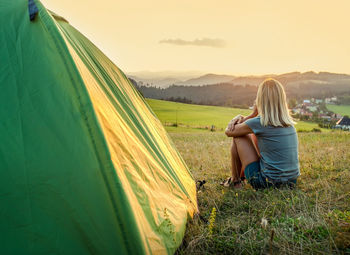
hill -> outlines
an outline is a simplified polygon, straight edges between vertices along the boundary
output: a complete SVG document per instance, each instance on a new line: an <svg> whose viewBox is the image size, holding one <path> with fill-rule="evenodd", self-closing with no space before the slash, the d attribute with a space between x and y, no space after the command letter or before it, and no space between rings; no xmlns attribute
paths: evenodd
<svg viewBox="0 0 350 255"><path fill-rule="evenodd" d="M296 72L281 75L257 76L237 77L230 81L217 84L199 86L177 85L173 85L167 88L158 88L150 86L146 86L141 84L136 81L136 87L145 97L173 101L179 101L198 104L237 107L246 108L253 103L256 96L257 86L261 82L267 77L274 77L282 82L285 88L288 99L296 99L300 101L304 99L317 98L323 99L327 97L337 96L342 104L346 104L350 99L350 75L342 74L337 74L322 72L319 73L311 72L302 73ZM207 75L198 79L190 80L196 82L209 82L207 84L216 79L225 79L229 77L225 76ZM210 76L210 80L204 81L204 78Z"/></svg>
<svg viewBox="0 0 350 255"><path fill-rule="evenodd" d="M186 71L182 72L174 71L165 71L155 72L145 71L141 71L139 72L128 72L127 75L130 78L145 86L152 86L157 87L166 88L173 84L180 84L185 81L191 79L196 78L204 74L202 73L204 72L192 71Z"/></svg>
<svg viewBox="0 0 350 255"><path fill-rule="evenodd" d="M348 115L346 116L350 116L350 105L341 105L327 104L327 108L331 111L335 113L340 114L343 116Z"/></svg>
<svg viewBox="0 0 350 255"><path fill-rule="evenodd" d="M172 72L168 71L166 72L138 72L128 73L128 76L141 83L156 87L166 88L172 85L199 86L206 85L210 85L222 83L226 83L236 85L251 85L256 86L262 82L265 79L269 77L275 78L281 81L284 85L297 86L307 83L328 85L337 84L350 83L350 75L326 72L315 72L311 71L302 73L300 72L293 72L281 74L248 75L215 74L211 73L203 74L199 72Z"/></svg>
<svg viewBox="0 0 350 255"><path fill-rule="evenodd" d="M306 83L327 85L336 84L341 84L345 83L350 84L350 75L326 72L321 72L317 73L317 72L310 71L305 73L298 72L294 72L277 75L273 74L257 76L246 76L238 77L232 80L231 83L237 85L243 85L247 84L256 86L260 84L263 80L270 77L278 80L287 87L291 87L295 86L299 87Z"/></svg>
<svg viewBox="0 0 350 255"><path fill-rule="evenodd" d="M235 76L231 75L225 75L211 74L207 74L196 78L193 78L183 82L174 83L174 84L183 85L189 85L194 86L203 85L207 85L221 83L229 82L236 78Z"/></svg>

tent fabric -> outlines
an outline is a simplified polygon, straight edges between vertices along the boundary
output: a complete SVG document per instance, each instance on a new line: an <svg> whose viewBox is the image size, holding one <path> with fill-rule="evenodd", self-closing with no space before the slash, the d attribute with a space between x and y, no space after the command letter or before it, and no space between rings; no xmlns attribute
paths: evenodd
<svg viewBox="0 0 350 255"><path fill-rule="evenodd" d="M172 254L181 243L187 219L197 212L195 183L187 167L159 121L148 105L119 68L112 63L100 50L62 18L48 11L39 1L35 1L39 12L33 23L28 18L28 2L24 0L1 0L0 5L1 32L0 37L0 118L0 243L3 254Z"/></svg>

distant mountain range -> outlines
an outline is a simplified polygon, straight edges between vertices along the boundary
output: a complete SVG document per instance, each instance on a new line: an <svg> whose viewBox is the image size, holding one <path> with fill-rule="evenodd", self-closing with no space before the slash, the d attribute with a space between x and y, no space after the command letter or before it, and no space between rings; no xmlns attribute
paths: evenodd
<svg viewBox="0 0 350 255"><path fill-rule="evenodd" d="M248 76L236 76L230 75L208 74L202 75L182 81L173 76L171 81L169 77L167 81L172 83L172 85L166 85L166 78L148 79L153 81L152 85L146 83L135 78L137 76L132 76L132 81L141 93L148 98L160 99L190 103L212 105L235 106L247 107L251 105L256 95L258 85L265 79L269 77L277 79L284 85L288 98L298 100L314 98L323 98L335 96L339 97L339 103L349 104L350 100L350 75L325 72L316 73L311 71L302 73L298 72L287 73L278 75L274 74L257 76L252 75ZM158 81L163 83L157 83Z"/></svg>
<svg viewBox="0 0 350 255"><path fill-rule="evenodd" d="M298 72L294 72L282 74L271 74L255 76L256 75L240 76L217 74L204 74L198 75L198 73L192 72L183 73L177 72L170 73L166 72L159 73L153 72L131 73L127 75L140 84L146 86L166 88L172 85L197 86L217 84L223 83L235 85L251 85L256 86L262 82L265 79L269 77L274 78L282 82L282 84L290 86L298 86L303 83L306 83L330 85L336 83L350 83L350 75L326 72L316 72L310 71L305 73Z"/></svg>
<svg viewBox="0 0 350 255"><path fill-rule="evenodd" d="M187 85L194 86L205 85L223 83L232 82L236 77L232 75L228 75L212 74L206 74L199 77L194 78L181 82L176 83L176 85Z"/></svg>
<svg viewBox="0 0 350 255"><path fill-rule="evenodd" d="M130 79L131 78L141 84L151 86L165 88L170 86L174 84L179 84L184 82L185 81L190 79L199 77L204 74L203 72L195 71L177 72L179 71L167 71L155 72L145 71L141 71L139 72L128 72L127 75Z"/></svg>

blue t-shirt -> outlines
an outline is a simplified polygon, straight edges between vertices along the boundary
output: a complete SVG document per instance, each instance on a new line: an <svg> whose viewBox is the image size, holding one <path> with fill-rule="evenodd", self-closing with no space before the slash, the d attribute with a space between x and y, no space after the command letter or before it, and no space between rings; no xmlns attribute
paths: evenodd
<svg viewBox="0 0 350 255"><path fill-rule="evenodd" d="M297 178L300 174L298 156L298 140L295 128L292 126L286 127L262 126L260 122L260 116L246 120L245 123L251 128L255 135L256 135L261 156L260 160L260 164L262 175L274 182L283 182Z"/></svg>

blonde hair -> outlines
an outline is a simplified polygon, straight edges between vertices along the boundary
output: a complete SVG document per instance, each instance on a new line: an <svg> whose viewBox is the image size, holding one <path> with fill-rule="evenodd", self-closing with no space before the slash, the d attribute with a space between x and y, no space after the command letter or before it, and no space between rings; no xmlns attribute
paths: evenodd
<svg viewBox="0 0 350 255"><path fill-rule="evenodd" d="M283 87L281 83L274 79L270 78L263 81L259 86L256 99L256 103L259 115L260 115L260 121L262 126L267 126L269 125L277 127L279 126L286 127L296 124L290 115L287 103L286 95Z"/></svg>

